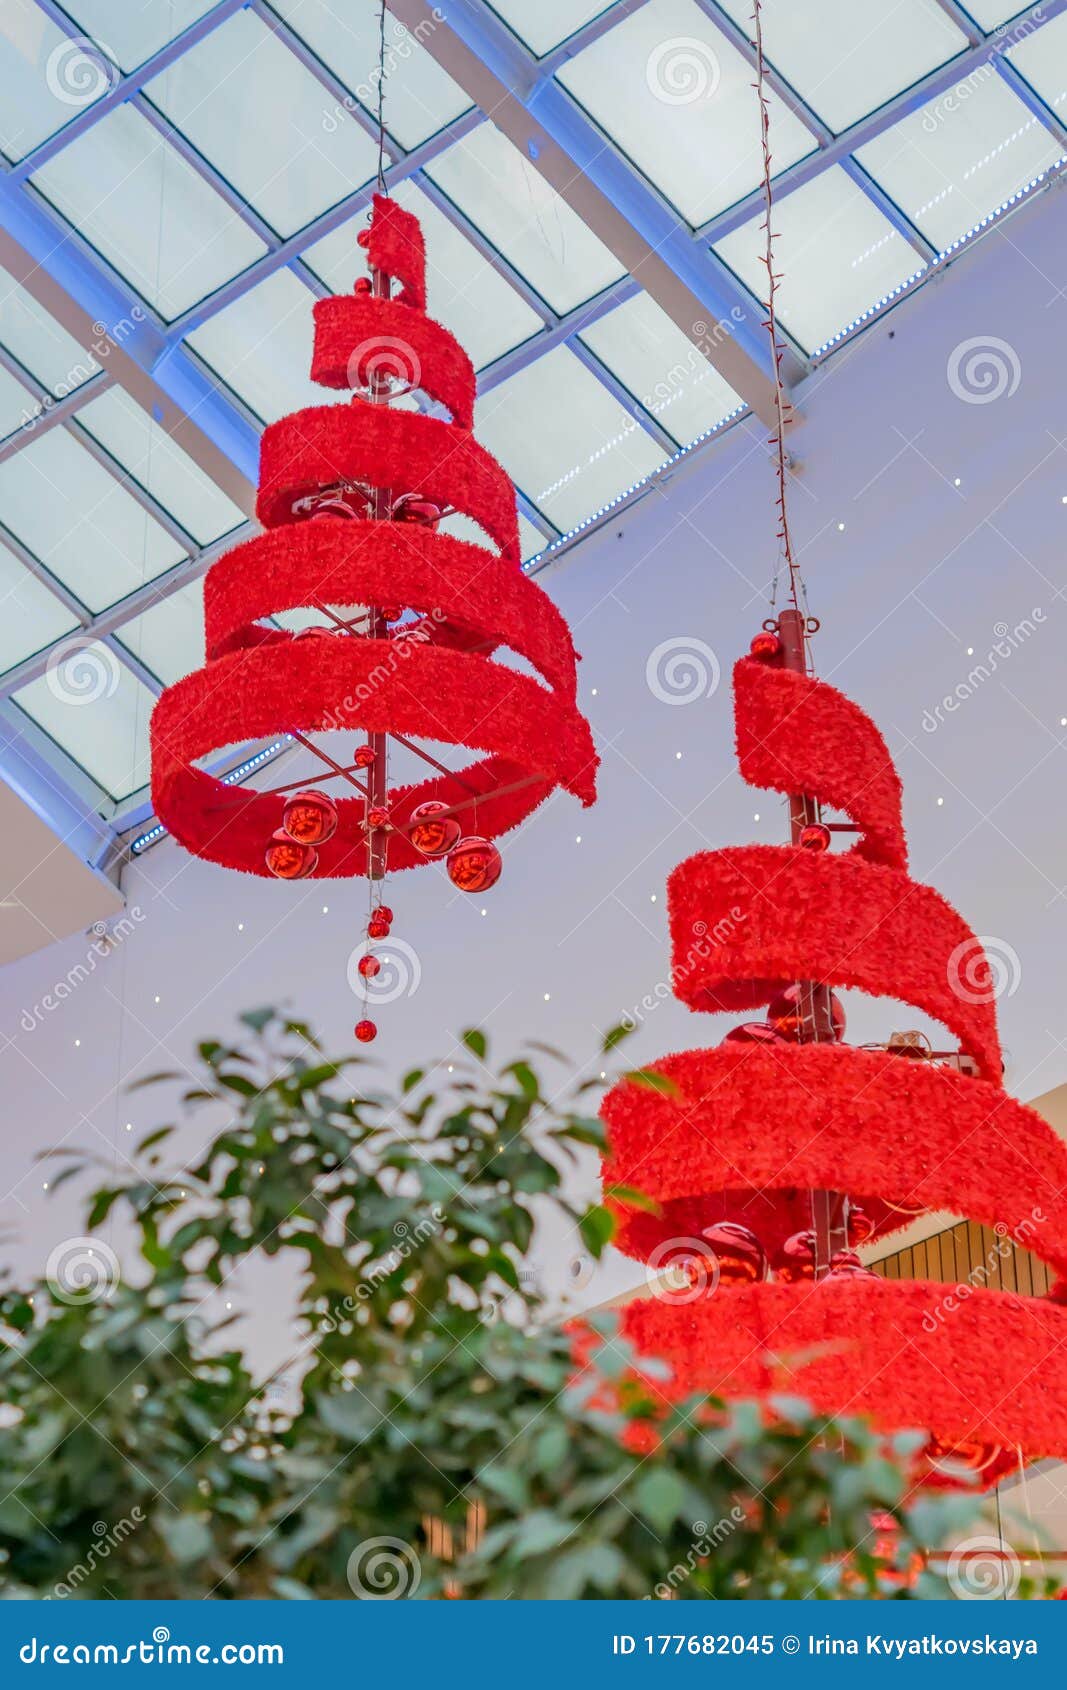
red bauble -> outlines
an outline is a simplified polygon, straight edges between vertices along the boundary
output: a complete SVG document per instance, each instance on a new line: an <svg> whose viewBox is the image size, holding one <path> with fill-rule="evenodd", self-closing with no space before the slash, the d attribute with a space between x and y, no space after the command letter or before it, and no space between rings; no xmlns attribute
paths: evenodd
<svg viewBox="0 0 1067 1690"><path fill-rule="evenodd" d="M373 919L390 924L392 923L394 916L392 908L381 903L373 913Z"/></svg>
<svg viewBox="0 0 1067 1690"><path fill-rule="evenodd" d="M438 503L413 494L407 494L398 499L393 506L391 514L393 520L415 523L435 529L443 514L442 508Z"/></svg>
<svg viewBox="0 0 1067 1690"><path fill-rule="evenodd" d="M814 1232L809 1230L796 1233L787 1239L773 1260L772 1265L775 1274L778 1278L790 1283L815 1277L815 1251L816 1241Z"/></svg>
<svg viewBox="0 0 1067 1690"><path fill-rule="evenodd" d="M381 964L379 959L371 954L366 954L360 958L357 966L360 976L366 979L374 978L380 972Z"/></svg>
<svg viewBox="0 0 1067 1690"><path fill-rule="evenodd" d="M403 614L403 608L397 605L392 604L382 607L381 614L387 623L395 623L399 621Z"/></svg>
<svg viewBox="0 0 1067 1690"><path fill-rule="evenodd" d="M313 873L318 861L318 854L312 845L297 842L283 829L278 829L272 836L272 841L265 854L265 863L270 874L285 880L293 880L303 878Z"/></svg>
<svg viewBox="0 0 1067 1690"><path fill-rule="evenodd" d="M357 235L357 243L360 247L365 249L369 247L370 241L370 232L369 228L362 228Z"/></svg>
<svg viewBox="0 0 1067 1690"><path fill-rule="evenodd" d="M412 811L409 821L409 838L416 849L426 856L439 856L448 852L460 839L461 827L454 815L442 815L449 807L440 801L430 800L420 805Z"/></svg>
<svg viewBox="0 0 1067 1690"><path fill-rule="evenodd" d="M765 661L776 658L781 652L782 646L779 636L775 632L765 630L756 635L751 642L750 651L753 656Z"/></svg>
<svg viewBox="0 0 1067 1690"><path fill-rule="evenodd" d="M801 1042L805 1028L806 997L801 984L793 984L779 997L770 1004L767 1017L770 1027L782 1038L792 1042ZM830 1008L831 1028L834 1039L839 1042L844 1036L846 1021L843 1008L836 994L830 993Z"/></svg>
<svg viewBox="0 0 1067 1690"><path fill-rule="evenodd" d="M370 294L372 290L372 284L369 278L365 277L359 277L354 284L354 292L358 295Z"/></svg>
<svg viewBox="0 0 1067 1690"><path fill-rule="evenodd" d="M774 1028L764 1023L745 1023L732 1028L724 1037L722 1044L759 1044L763 1045L778 1044L784 1042Z"/></svg>
<svg viewBox="0 0 1067 1690"><path fill-rule="evenodd" d="M481 892L493 886L499 878L502 868L502 860L499 851L491 841L477 836L469 836L460 840L449 854L447 861L447 872L453 884L460 890L467 893Z"/></svg>
<svg viewBox="0 0 1067 1690"><path fill-rule="evenodd" d="M375 1023L368 1019L361 1019L354 1028L355 1037L361 1042L366 1043L373 1041L377 1035L377 1028Z"/></svg>
<svg viewBox="0 0 1067 1690"><path fill-rule="evenodd" d="M390 929L390 923L372 918L368 924L368 936L373 939L381 939L389 936Z"/></svg>
<svg viewBox="0 0 1067 1690"><path fill-rule="evenodd" d="M358 746L354 753L354 762L356 767L362 769L370 768L376 761L377 753L371 745L365 743Z"/></svg>
<svg viewBox="0 0 1067 1690"><path fill-rule="evenodd" d="M830 830L822 823L806 824L801 830L799 837L799 844L803 848L814 853L820 853L827 850L831 842Z"/></svg>
<svg viewBox="0 0 1067 1690"><path fill-rule="evenodd" d="M847 1234L850 1245L858 1245L868 1240L874 1232L874 1223L870 1215L858 1204L850 1203L848 1208L847 1227Z"/></svg>
<svg viewBox="0 0 1067 1690"><path fill-rule="evenodd" d="M723 1221L702 1229L701 1235L710 1245L718 1261L718 1284L727 1286L762 1282L768 1275L767 1255L757 1236L748 1228L738 1223Z"/></svg>
<svg viewBox="0 0 1067 1690"><path fill-rule="evenodd" d="M386 828L389 822L389 815L386 809L379 807L371 807L366 813L366 827L374 829Z"/></svg>
<svg viewBox="0 0 1067 1690"><path fill-rule="evenodd" d="M338 823L338 814L335 804L328 796L318 791L308 789L292 795L285 804L283 812L283 825L285 833L296 842L308 845L317 845L329 839L335 833Z"/></svg>

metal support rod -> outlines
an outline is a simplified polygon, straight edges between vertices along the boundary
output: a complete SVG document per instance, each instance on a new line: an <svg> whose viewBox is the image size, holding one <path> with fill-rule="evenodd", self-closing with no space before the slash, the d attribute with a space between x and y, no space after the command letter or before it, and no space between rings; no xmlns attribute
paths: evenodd
<svg viewBox="0 0 1067 1690"><path fill-rule="evenodd" d="M386 810L388 801L388 735L374 732L368 739L375 756L368 773L368 812L375 808ZM381 880L385 876L388 841L384 830L367 827L368 877L373 881ZM389 379L384 370L377 366L370 374L370 399L373 404L389 404ZM388 624L380 606L369 606L367 614L367 637L373 640L386 640ZM375 486L373 490L373 516L375 521L388 520L392 504L392 490ZM391 291L390 277L375 267L372 271L372 293L375 298L389 299Z"/></svg>
<svg viewBox="0 0 1067 1690"><path fill-rule="evenodd" d="M829 1272L830 1258L839 1250L847 1247L847 1221L844 1195L832 1191L814 1190L810 1193L815 1241L815 1277L820 1278ZM799 1036L803 1042L834 1042L831 989L821 982L799 981L800 1001ZM784 667L805 675L808 670L806 620L799 608L791 606L781 611L778 621L778 631L782 646ZM818 801L809 794L789 794L791 843L799 848L803 828L820 820Z"/></svg>

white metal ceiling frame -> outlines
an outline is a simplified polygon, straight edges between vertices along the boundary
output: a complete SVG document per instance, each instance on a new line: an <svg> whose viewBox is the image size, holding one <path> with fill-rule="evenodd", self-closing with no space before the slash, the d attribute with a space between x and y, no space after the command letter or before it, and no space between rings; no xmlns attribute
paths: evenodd
<svg viewBox="0 0 1067 1690"><path fill-rule="evenodd" d="M198 323L241 296L273 270L288 265L315 295L329 291L301 257L305 249L367 205L373 185L366 184L287 240L277 235L199 152L175 132L142 92L145 83L245 5L279 36L331 96L374 134L373 120L345 86L263 0L217 0L209 12L130 73L118 74L109 91L5 173L9 181L23 185L40 165L128 98L264 242L269 251L239 276L169 324L162 321L87 241L81 244L120 295L146 313L171 365L177 355L199 365L182 339ZM850 157L851 153L903 115L951 87L989 60L1061 143L1067 138L1064 127L1003 55L1004 37L1026 26L1037 27L1067 9L1067 0L1050 0L1024 9L1006 28L983 32L954 0L936 0L968 36L965 51L841 135L834 136L782 76L772 75L776 90L812 131L816 149L778 178L778 193L790 193L834 162L842 162L879 208L928 262L933 248ZM458 0L447 13L480 14L496 37L494 59L523 91L521 104L541 117L550 87L554 130L591 145L583 123L595 134L597 153L608 153L613 173L621 167L637 190L636 205L641 224L656 223L647 196L693 241L707 246L754 214L751 197L693 232L553 77L557 68L648 0L618 0L559 46L538 59L487 6ZM568 344L663 449L673 451L673 439L578 338L581 329L640 289L632 273L587 303L563 315L555 313L425 173L418 185L541 316L544 330L482 371L481 389L495 386L554 346ZM121 625L204 571L214 550L192 547L189 557L118 605L96 615L71 605L80 627L113 643L122 661L138 673L136 658L114 638ZM390 139L390 184L415 175L483 118L477 107L460 115L425 143L406 152ZM64 425L87 440L75 412L103 387L94 379L85 385L95 391L50 404L44 416L22 431L28 439L43 426ZM170 530L180 526L94 441L94 454ZM696 0L706 15L734 44L751 53L743 32L713 0ZM713 253L708 255L716 280L730 278L725 293L744 296L749 317L758 308ZM72 37L81 32L55 0L35 0L59 28ZM22 665L0 681L0 698L28 680L31 671ZM34 194L65 238L81 239L68 223ZM526 512L549 540L557 530L526 500ZM420 9L406 0L391 0L391 9L405 22ZM55 592L58 583L35 558L33 571ZM225 396L250 423L259 424L226 388ZM47 652L27 661L40 674L47 661ZM33 392L33 384L21 368L12 372ZM489 100L487 114L497 121L497 102ZM18 449L9 439L0 450ZM717 305L725 295L714 288Z"/></svg>

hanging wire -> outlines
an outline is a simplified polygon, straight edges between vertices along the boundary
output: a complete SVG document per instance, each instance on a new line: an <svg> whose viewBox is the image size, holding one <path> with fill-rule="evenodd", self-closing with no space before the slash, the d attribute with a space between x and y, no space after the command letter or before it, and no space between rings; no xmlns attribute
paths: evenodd
<svg viewBox="0 0 1067 1690"><path fill-rule="evenodd" d="M385 174L385 87L386 67L386 0L381 0L379 15L379 54L377 96L378 158L377 165L377 183L378 191L384 194L388 192Z"/></svg>
<svg viewBox="0 0 1067 1690"><path fill-rule="evenodd" d="M778 338L777 293L781 276L775 267L773 217L774 201L770 139L770 118L763 37L761 0L753 0L752 16L756 62L756 87L760 113L764 218L761 226L765 236L765 249L761 259L768 274L766 326L770 340L775 391L776 428L770 444L775 448L779 550L770 600L772 607L776 604L780 569L783 560L789 571L789 596L793 607L807 615L806 589L793 550L787 500L788 458L785 442L785 430L792 417L792 408L786 395L782 378L783 347Z"/></svg>

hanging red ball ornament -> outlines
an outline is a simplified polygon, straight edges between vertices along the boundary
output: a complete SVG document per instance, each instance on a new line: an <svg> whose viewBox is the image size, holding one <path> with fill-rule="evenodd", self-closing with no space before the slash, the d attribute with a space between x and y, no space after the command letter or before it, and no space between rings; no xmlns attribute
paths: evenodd
<svg viewBox="0 0 1067 1690"><path fill-rule="evenodd" d="M397 605L391 604L388 606L383 607L381 613L386 622L391 624L399 622L403 614L403 608Z"/></svg>
<svg viewBox="0 0 1067 1690"><path fill-rule="evenodd" d="M373 913L373 919L388 925L392 923L394 916L392 908L381 903Z"/></svg>
<svg viewBox="0 0 1067 1690"><path fill-rule="evenodd" d="M387 921L382 921L372 918L368 924L367 932L370 938L376 940L388 937L390 932L390 925Z"/></svg>
<svg viewBox="0 0 1067 1690"><path fill-rule="evenodd" d="M722 1040L722 1044L747 1044L770 1045L784 1042L778 1032L771 1026L765 1023L753 1023L741 1024L731 1029Z"/></svg>
<svg viewBox="0 0 1067 1690"><path fill-rule="evenodd" d="M272 841L265 854L265 861L268 872L278 878L288 880L304 878L313 873L318 863L318 854L312 845L297 842L283 829L279 829L272 835Z"/></svg>
<svg viewBox="0 0 1067 1690"><path fill-rule="evenodd" d="M850 1245L858 1245L867 1241L872 1235L874 1231L874 1222L868 1212L859 1205L851 1202L848 1207L847 1224L847 1234Z"/></svg>
<svg viewBox="0 0 1067 1690"><path fill-rule="evenodd" d="M368 277L362 276L356 279L353 292L357 295L366 295L371 293L372 289L372 283Z"/></svg>
<svg viewBox="0 0 1067 1690"><path fill-rule="evenodd" d="M372 954L366 954L359 959L358 965L358 972L363 979L372 979L380 972L381 966L380 960Z"/></svg>
<svg viewBox="0 0 1067 1690"><path fill-rule="evenodd" d="M447 872L453 884L460 890L467 893L481 892L493 886L499 878L502 868L502 859L499 851L491 841L477 836L469 836L460 840L447 857Z"/></svg>
<svg viewBox="0 0 1067 1690"><path fill-rule="evenodd" d="M360 744L354 752L354 763L357 768L364 769L372 767L376 761L377 754L374 748L368 744Z"/></svg>
<svg viewBox="0 0 1067 1690"><path fill-rule="evenodd" d="M804 1042L806 1033L810 1037L810 996L799 983L795 983L771 1003L768 1009L768 1023L779 1036L791 1042ZM834 1040L839 1042L843 1039L846 1023L845 1013L836 993L830 992L830 1023Z"/></svg>
<svg viewBox="0 0 1067 1690"><path fill-rule="evenodd" d="M738 1223L723 1221L703 1229L701 1235L711 1246L718 1263L718 1284L725 1286L758 1283L766 1279L768 1274L768 1262L766 1253L758 1237L748 1228Z"/></svg>
<svg viewBox="0 0 1067 1690"><path fill-rule="evenodd" d="M283 812L283 830L296 842L309 845L317 845L332 837L338 825L338 816L336 806L328 796L320 792L308 789L294 794L286 802Z"/></svg>
<svg viewBox="0 0 1067 1690"><path fill-rule="evenodd" d="M433 501L414 494L406 494L396 501L391 510L392 520L415 523L425 527L436 528L443 514L441 505Z"/></svg>
<svg viewBox="0 0 1067 1690"><path fill-rule="evenodd" d="M831 842L830 830L823 823L811 823L802 827L799 836L799 844L803 848L814 853L821 853L827 850Z"/></svg>
<svg viewBox="0 0 1067 1690"><path fill-rule="evenodd" d="M366 816L366 827L373 829L385 828L389 822L389 812L383 808L375 806L368 809Z"/></svg>
<svg viewBox="0 0 1067 1690"><path fill-rule="evenodd" d="M459 840L461 832L460 822L452 815L443 813L450 807L439 801L431 800L420 805L412 811L409 824L409 838L416 849L426 856L440 856L448 852Z"/></svg>
<svg viewBox="0 0 1067 1690"><path fill-rule="evenodd" d="M355 1036L361 1043L369 1043L377 1037L377 1028L374 1022L366 1018L360 1020L356 1025L354 1030Z"/></svg>
<svg viewBox="0 0 1067 1690"><path fill-rule="evenodd" d="M757 634L751 642L750 649L752 656L767 661L778 657L782 650L781 640L777 634L771 631L766 630Z"/></svg>
<svg viewBox="0 0 1067 1690"><path fill-rule="evenodd" d="M369 228L362 228L357 235L357 245L365 249L369 247L370 241L370 232Z"/></svg>
<svg viewBox="0 0 1067 1690"><path fill-rule="evenodd" d="M794 1234L786 1240L772 1262L773 1270L777 1278L792 1283L807 1279L814 1279L816 1238L813 1231L808 1230Z"/></svg>

